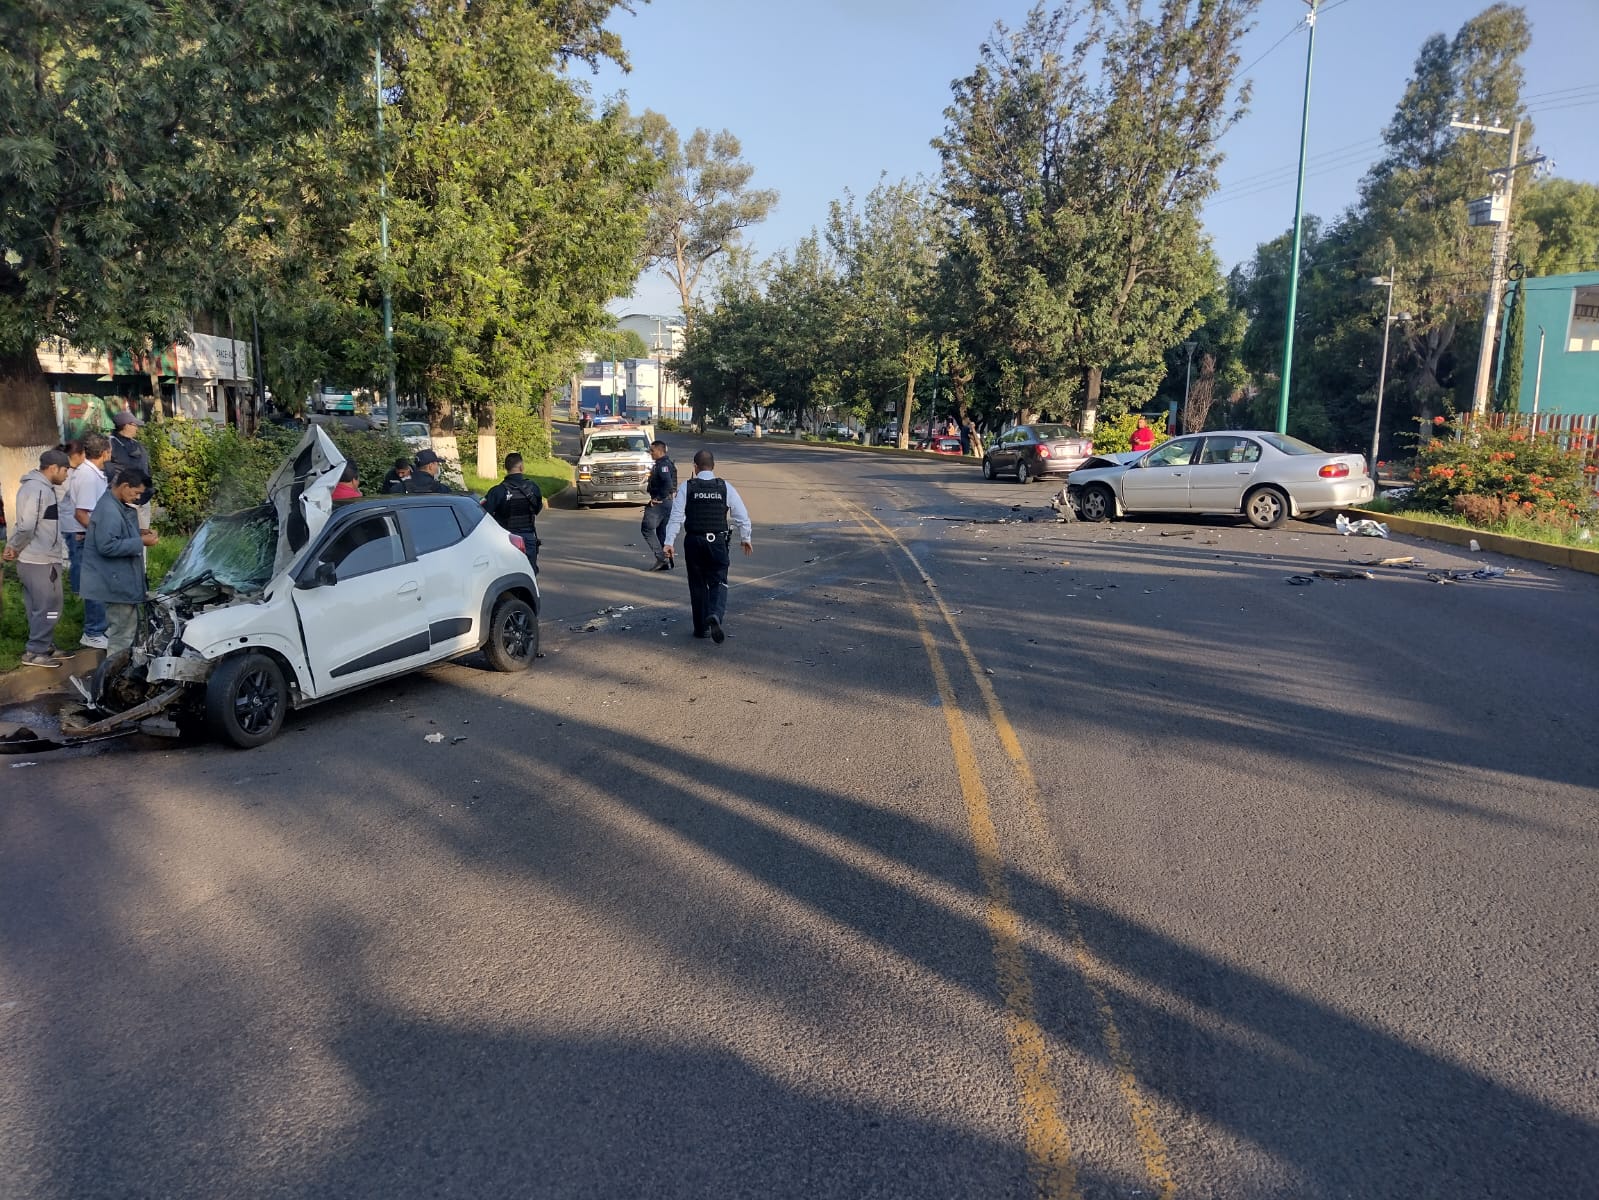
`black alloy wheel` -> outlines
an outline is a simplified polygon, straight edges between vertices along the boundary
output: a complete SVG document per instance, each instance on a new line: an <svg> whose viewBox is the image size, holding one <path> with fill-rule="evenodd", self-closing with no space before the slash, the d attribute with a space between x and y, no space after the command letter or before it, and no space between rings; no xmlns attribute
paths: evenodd
<svg viewBox="0 0 1599 1200"><path fill-rule="evenodd" d="M539 645L539 633L536 613L526 601L510 595L499 602L491 617L489 638L483 648L490 665L496 670L509 673L527 670L538 655Z"/></svg>
<svg viewBox="0 0 1599 1200"><path fill-rule="evenodd" d="M280 730L289 705L289 692L283 671L271 657L260 653L250 652L224 660L213 672L206 685L205 706L207 724L218 737L240 748L253 748L271 740Z"/></svg>

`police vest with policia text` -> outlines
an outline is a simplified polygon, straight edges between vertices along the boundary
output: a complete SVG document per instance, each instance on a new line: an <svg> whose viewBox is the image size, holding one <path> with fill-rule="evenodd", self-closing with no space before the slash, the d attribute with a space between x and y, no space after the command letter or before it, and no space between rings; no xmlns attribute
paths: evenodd
<svg viewBox="0 0 1599 1200"><path fill-rule="evenodd" d="M729 531L729 519L727 495L727 484L722 479L704 480L695 478L687 484L685 504L684 531L689 534L723 533Z"/></svg>

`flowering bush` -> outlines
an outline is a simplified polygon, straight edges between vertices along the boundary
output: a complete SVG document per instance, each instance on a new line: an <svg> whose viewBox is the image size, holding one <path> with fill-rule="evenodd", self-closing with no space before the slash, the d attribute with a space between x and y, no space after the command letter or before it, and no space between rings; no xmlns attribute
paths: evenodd
<svg viewBox="0 0 1599 1200"><path fill-rule="evenodd" d="M1459 419L1449 423L1451 434L1421 443L1412 473L1411 506L1441 512L1456 512L1484 523L1498 523L1515 515L1558 524L1572 523L1586 514L1594 486L1594 471L1577 453L1563 450L1553 436L1516 429L1495 429L1473 426L1468 432Z"/></svg>

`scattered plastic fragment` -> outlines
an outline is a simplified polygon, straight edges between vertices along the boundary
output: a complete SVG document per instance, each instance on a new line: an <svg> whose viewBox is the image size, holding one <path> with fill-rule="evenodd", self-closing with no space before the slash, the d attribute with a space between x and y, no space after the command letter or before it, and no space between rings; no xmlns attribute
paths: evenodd
<svg viewBox="0 0 1599 1200"><path fill-rule="evenodd" d="M1470 539L1469 546L1470 551L1474 553L1479 552L1481 548L1479 542L1475 539Z"/></svg>
<svg viewBox="0 0 1599 1200"><path fill-rule="evenodd" d="M1392 557L1358 560L1351 560L1353 565L1367 567L1376 566L1383 567L1414 568L1422 566L1413 556Z"/></svg>
<svg viewBox="0 0 1599 1200"><path fill-rule="evenodd" d="M1369 519L1351 521L1344 513L1339 513L1335 520L1335 527L1339 533L1345 536L1371 536L1389 538L1389 531L1386 524Z"/></svg>
<svg viewBox="0 0 1599 1200"><path fill-rule="evenodd" d="M10 764L11 768L15 769L35 766L39 764L35 761L29 760Z"/></svg>
<svg viewBox="0 0 1599 1200"><path fill-rule="evenodd" d="M1294 575L1287 577L1286 582L1295 586L1307 586L1313 584L1317 581L1315 576L1307 575Z"/></svg>
<svg viewBox="0 0 1599 1200"><path fill-rule="evenodd" d="M433 744L444 742L444 734L435 732L424 736L424 741Z"/></svg>
<svg viewBox="0 0 1599 1200"><path fill-rule="evenodd" d="M1327 570L1314 570L1313 575L1319 578L1338 581L1345 580L1373 579L1377 577L1370 571Z"/></svg>

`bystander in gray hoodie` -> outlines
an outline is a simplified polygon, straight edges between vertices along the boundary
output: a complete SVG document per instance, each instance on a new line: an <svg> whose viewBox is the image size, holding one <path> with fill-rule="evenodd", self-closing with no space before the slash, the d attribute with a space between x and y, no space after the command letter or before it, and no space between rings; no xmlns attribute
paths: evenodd
<svg viewBox="0 0 1599 1200"><path fill-rule="evenodd" d="M43 565L67 562L67 550L58 520L58 490L40 470L32 470L21 479L9 527L8 548L14 551L18 562Z"/></svg>

